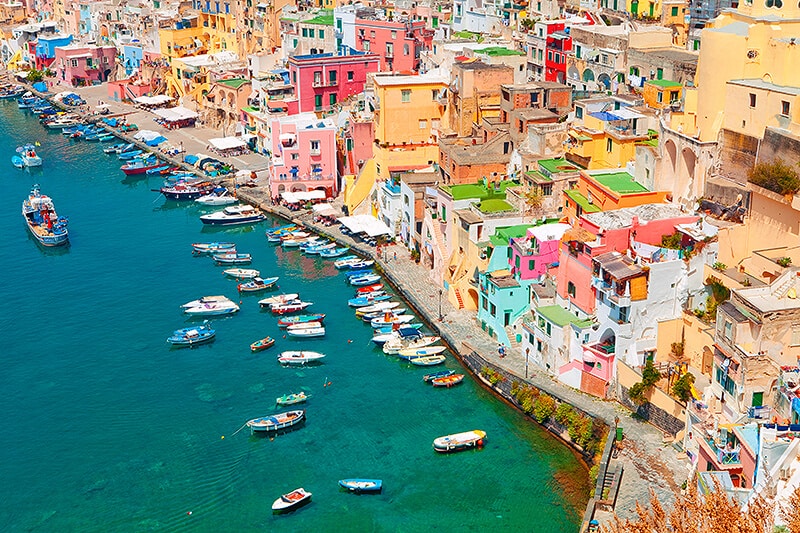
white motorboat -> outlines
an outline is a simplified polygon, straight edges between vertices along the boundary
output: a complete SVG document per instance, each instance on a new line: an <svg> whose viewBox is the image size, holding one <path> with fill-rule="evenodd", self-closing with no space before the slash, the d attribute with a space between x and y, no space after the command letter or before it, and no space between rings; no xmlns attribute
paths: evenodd
<svg viewBox="0 0 800 533"><path fill-rule="evenodd" d="M299 507L309 502L312 496L312 493L306 491L302 488L298 488L291 492L283 495L279 498L275 500L272 506L272 510L277 513L290 511Z"/></svg>
<svg viewBox="0 0 800 533"><path fill-rule="evenodd" d="M215 189L210 193L195 199L195 202L207 206L217 206L236 204L239 200L229 192L227 188L221 187Z"/></svg>
<svg viewBox="0 0 800 533"><path fill-rule="evenodd" d="M187 303L181 306L184 310L184 313L194 316L206 316L232 314L239 311L239 306L225 296L207 296Z"/></svg>
<svg viewBox="0 0 800 533"><path fill-rule="evenodd" d="M304 365L310 363L318 362L325 357L325 354L311 351L285 351L278 355L278 360L281 364L290 365Z"/></svg>
<svg viewBox="0 0 800 533"><path fill-rule="evenodd" d="M220 211L199 217L204 224L224 226L254 223L259 222L267 218L259 209L249 205L231 205Z"/></svg>
<svg viewBox="0 0 800 533"><path fill-rule="evenodd" d="M299 323L290 325L286 328L287 335L295 337L303 337L307 338L312 337L320 337L325 335L326 331L324 326L319 322L307 322L303 323Z"/></svg>
<svg viewBox="0 0 800 533"><path fill-rule="evenodd" d="M370 313L379 312L383 312L392 310L400 306L400 302L392 302L386 301L384 302L380 302L367 306L358 308L356 311L356 316L362 316Z"/></svg>
<svg viewBox="0 0 800 533"><path fill-rule="evenodd" d="M385 316L372 319L370 323L373 328L376 328L396 324L404 324L410 322L415 319L413 315L391 315L389 316Z"/></svg>

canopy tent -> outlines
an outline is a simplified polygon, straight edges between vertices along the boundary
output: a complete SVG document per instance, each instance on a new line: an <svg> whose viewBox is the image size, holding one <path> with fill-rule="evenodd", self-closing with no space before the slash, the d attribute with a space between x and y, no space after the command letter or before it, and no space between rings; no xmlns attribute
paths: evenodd
<svg viewBox="0 0 800 533"><path fill-rule="evenodd" d="M348 228L353 233L358 233L363 232L372 237L391 234L391 231L387 225L373 216L367 215L354 215L352 216L340 217L338 220Z"/></svg>
<svg viewBox="0 0 800 533"><path fill-rule="evenodd" d="M317 214L321 216L336 216L337 212L330 204L324 203L320 203L322 204L317 204L313 205L313 211Z"/></svg>
<svg viewBox="0 0 800 533"><path fill-rule="evenodd" d="M169 96L165 95L156 95L154 96L141 96L134 99L134 102L140 104L147 106L157 106L164 105L169 102L173 100L173 98Z"/></svg>
<svg viewBox="0 0 800 533"><path fill-rule="evenodd" d="M209 139L209 142L214 149L219 150L223 150L240 149L244 148L248 145L239 138L235 137L225 137L221 138L213 138Z"/></svg>
<svg viewBox="0 0 800 533"><path fill-rule="evenodd" d="M190 119L196 119L199 115L198 113L182 106L178 106L170 108L165 108L153 110L154 114L160 117L167 122L173 122Z"/></svg>
<svg viewBox="0 0 800 533"><path fill-rule="evenodd" d="M134 135L134 139L145 142L151 141L161 136L161 134L157 132L149 130L140 130Z"/></svg>
<svg viewBox="0 0 800 533"><path fill-rule="evenodd" d="M303 202L313 200L322 200L326 198L326 194L325 191L319 190L314 190L310 191L282 192L281 196L283 200L290 204Z"/></svg>

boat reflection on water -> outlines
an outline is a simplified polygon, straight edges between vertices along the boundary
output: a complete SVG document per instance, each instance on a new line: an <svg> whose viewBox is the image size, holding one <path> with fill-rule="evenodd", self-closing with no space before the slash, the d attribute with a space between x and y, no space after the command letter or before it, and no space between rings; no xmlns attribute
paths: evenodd
<svg viewBox="0 0 800 533"><path fill-rule="evenodd" d="M250 436L250 441L258 441L267 440L272 441L275 437L279 437L296 431L306 426L307 417L304 417L301 421L291 426L281 429L267 432L261 431L252 432Z"/></svg>

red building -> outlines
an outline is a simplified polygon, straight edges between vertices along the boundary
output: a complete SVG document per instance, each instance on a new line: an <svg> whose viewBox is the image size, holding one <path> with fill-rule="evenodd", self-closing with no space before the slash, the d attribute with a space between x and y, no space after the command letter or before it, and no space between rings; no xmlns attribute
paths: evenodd
<svg viewBox="0 0 800 533"><path fill-rule="evenodd" d="M555 31L547 35L546 44L545 75L545 81L562 83L566 83L566 65L567 57L572 49L572 42L570 34L564 32L562 27L562 31Z"/></svg>
<svg viewBox="0 0 800 533"><path fill-rule="evenodd" d="M357 50L378 54L381 58L380 71L412 72L418 70L421 50L430 50L434 31L426 28L426 21L422 20L414 21L402 21L376 20L361 18L355 18L355 46Z"/></svg>
<svg viewBox="0 0 800 533"><path fill-rule="evenodd" d="M333 106L351 96L363 92L368 73L379 71L380 58L377 54L347 50L349 54L343 55L331 53L295 56L288 58L288 67L290 79L295 88L295 97L298 103L299 112L330 110Z"/></svg>

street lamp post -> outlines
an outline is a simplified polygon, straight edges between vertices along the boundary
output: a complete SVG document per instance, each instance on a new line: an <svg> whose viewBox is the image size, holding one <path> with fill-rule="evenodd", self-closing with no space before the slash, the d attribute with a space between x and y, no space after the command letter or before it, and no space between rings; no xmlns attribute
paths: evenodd
<svg viewBox="0 0 800 533"><path fill-rule="evenodd" d="M439 288L439 299L438 314L438 318L440 322L443 321L442 307L442 303L443 289Z"/></svg>
<svg viewBox="0 0 800 533"><path fill-rule="evenodd" d="M528 379L528 363L529 359L530 347L526 348L525 368L525 378Z"/></svg>

